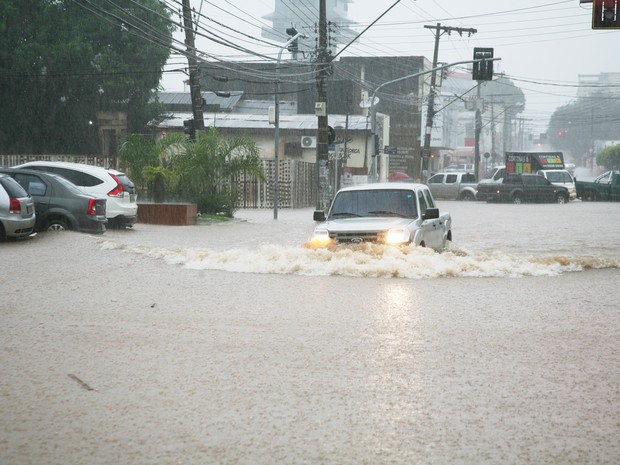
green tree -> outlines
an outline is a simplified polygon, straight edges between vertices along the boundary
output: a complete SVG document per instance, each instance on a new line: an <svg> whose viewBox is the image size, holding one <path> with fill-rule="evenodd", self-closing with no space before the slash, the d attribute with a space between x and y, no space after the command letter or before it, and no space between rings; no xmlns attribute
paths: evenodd
<svg viewBox="0 0 620 465"><path fill-rule="evenodd" d="M610 146L605 148L601 150L597 153L596 160L598 165L603 166L607 169L612 169L616 170L620 169L620 144L618 145Z"/></svg>
<svg viewBox="0 0 620 465"><path fill-rule="evenodd" d="M264 180L264 174L262 162L259 156L259 148L252 139L241 136L234 136L230 138L223 138L215 128L211 128L205 132L199 132L196 142L186 141L184 153L173 158L173 167L176 177L174 193L181 199L190 199L198 204L199 211L206 213L222 213L231 217L236 207L237 194L235 178L242 175L253 176Z"/></svg>
<svg viewBox="0 0 620 465"><path fill-rule="evenodd" d="M174 173L170 170L171 160L177 147L182 146L185 136L178 134L169 135L153 143L151 139L137 134L130 134L119 148L119 157L121 166L136 184L138 191L157 202L165 202L167 184L171 183L174 178Z"/></svg>
<svg viewBox="0 0 620 465"><path fill-rule="evenodd" d="M98 153L97 110L127 111L129 132L141 132L148 121L159 113L159 106L154 101L164 65L169 55L174 26L170 19L170 12L158 0L116 0L112 2L88 2L81 0L0 0L0 100L3 104L0 114L0 150L6 153L38 153L45 152L68 153Z"/></svg>
<svg viewBox="0 0 620 465"><path fill-rule="evenodd" d="M620 133L620 99L610 91L600 90L578 99L557 109L551 116L548 129L549 138L551 143L555 148L570 153L577 158L592 149L596 140L617 140Z"/></svg>

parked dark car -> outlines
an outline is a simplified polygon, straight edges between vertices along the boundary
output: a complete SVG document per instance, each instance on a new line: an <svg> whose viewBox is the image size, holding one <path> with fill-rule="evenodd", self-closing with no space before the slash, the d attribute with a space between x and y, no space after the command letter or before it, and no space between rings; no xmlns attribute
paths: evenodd
<svg viewBox="0 0 620 465"><path fill-rule="evenodd" d="M14 239L31 236L34 232L35 220L36 222L34 201L22 187L11 177L0 172L0 241L10 238Z"/></svg>
<svg viewBox="0 0 620 465"><path fill-rule="evenodd" d="M84 193L76 186L65 178L56 174L24 169L1 168L0 173L7 173L19 183L32 197L35 203L36 217L35 229L39 231L68 230L100 234L106 231L106 199L92 196Z"/></svg>

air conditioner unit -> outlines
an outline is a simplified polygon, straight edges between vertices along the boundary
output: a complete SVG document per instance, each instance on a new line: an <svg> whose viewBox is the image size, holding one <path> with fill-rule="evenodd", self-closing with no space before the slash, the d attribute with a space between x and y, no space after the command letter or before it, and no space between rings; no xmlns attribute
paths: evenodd
<svg viewBox="0 0 620 465"><path fill-rule="evenodd" d="M314 136L302 136L301 139L301 146L304 148L316 148L316 137Z"/></svg>

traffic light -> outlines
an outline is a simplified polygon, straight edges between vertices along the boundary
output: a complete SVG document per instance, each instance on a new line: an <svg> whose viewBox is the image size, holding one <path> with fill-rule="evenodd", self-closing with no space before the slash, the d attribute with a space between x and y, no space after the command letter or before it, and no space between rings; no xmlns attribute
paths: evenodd
<svg viewBox="0 0 620 465"><path fill-rule="evenodd" d="M592 21L592 29L620 29L620 0L593 0Z"/></svg>
<svg viewBox="0 0 620 465"><path fill-rule="evenodd" d="M287 48L289 52L291 52L295 57L298 52L299 48L298 47L298 39L295 39ZM292 37L293 37L298 34L297 30L293 27L291 27L286 29L287 36L288 35Z"/></svg>
<svg viewBox="0 0 620 465"><path fill-rule="evenodd" d="M472 72L472 79L479 81L487 81L493 79L493 61L484 61L480 62L474 62ZM487 60L493 58L493 48L474 48L474 52L473 59L476 60L484 59Z"/></svg>
<svg viewBox="0 0 620 465"><path fill-rule="evenodd" d="M334 143L336 138L336 133L333 127L329 126L328 127L328 144L330 144L330 145Z"/></svg>
<svg viewBox="0 0 620 465"><path fill-rule="evenodd" d="M196 132L194 119L190 119L188 120L184 120L183 124L184 128L184 133L188 138L191 141L195 141L196 137Z"/></svg>

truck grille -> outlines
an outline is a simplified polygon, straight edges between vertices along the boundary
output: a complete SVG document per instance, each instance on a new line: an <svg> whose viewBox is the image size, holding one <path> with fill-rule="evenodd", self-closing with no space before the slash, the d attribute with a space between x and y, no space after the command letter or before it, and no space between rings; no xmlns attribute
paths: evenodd
<svg viewBox="0 0 620 465"><path fill-rule="evenodd" d="M353 243L370 242L381 243L385 241L386 231L374 231L370 232L366 231L362 232L339 232L335 233L330 231L330 238L340 243Z"/></svg>

